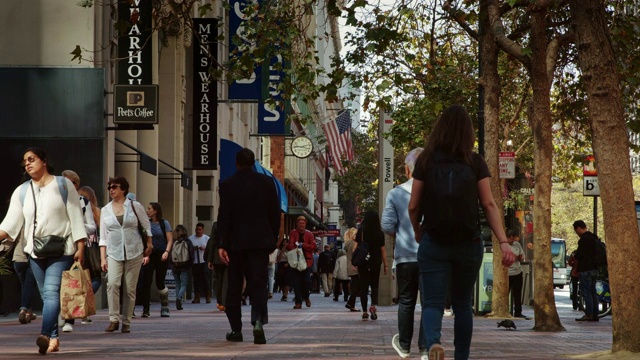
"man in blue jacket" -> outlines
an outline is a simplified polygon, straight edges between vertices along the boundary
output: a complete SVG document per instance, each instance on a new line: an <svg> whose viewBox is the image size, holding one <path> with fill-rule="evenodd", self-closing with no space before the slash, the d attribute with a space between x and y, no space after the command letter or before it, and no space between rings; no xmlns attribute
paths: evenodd
<svg viewBox="0 0 640 360"><path fill-rule="evenodd" d="M413 333L414 315L419 285L419 270L417 256L418 246L409 216L408 209L413 180L412 175L417 158L423 149L417 148L410 151L405 158L405 175L409 180L390 191L387 196L381 220L381 228L387 234L395 237L394 260L398 291L398 327L399 333L394 335L392 341L392 345L402 359L410 356L410 350ZM420 325L419 348L421 355L426 355L428 350L423 342L422 327Z"/></svg>
<svg viewBox="0 0 640 360"><path fill-rule="evenodd" d="M226 314L232 330L225 336L228 341L243 341L241 315L241 302L243 275L246 279L246 290L251 300L251 319L255 344L262 344L266 343L263 327L268 321L267 303L268 299L268 265L269 255L276 247L280 226L280 204L275 185L270 177L253 171L252 166L255 162L254 153L245 147L236 154L236 173L220 185L220 206L217 220L220 258L228 267L228 288L226 300Z"/></svg>

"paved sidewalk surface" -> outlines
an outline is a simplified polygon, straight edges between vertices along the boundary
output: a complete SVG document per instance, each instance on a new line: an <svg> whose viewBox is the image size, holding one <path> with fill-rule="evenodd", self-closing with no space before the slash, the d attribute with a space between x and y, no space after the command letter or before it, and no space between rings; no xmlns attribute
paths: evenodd
<svg viewBox="0 0 640 360"><path fill-rule="evenodd" d="M244 343L233 343L225 341L225 335L229 328L225 314L217 310L214 304L193 304L186 302L182 311L175 311L171 303L171 318L160 318L159 303L152 304L151 318L134 318L130 334L103 332L108 324L108 313L106 309L98 311L93 324L83 325L77 320L73 333L60 333L60 353L47 354L47 358L72 359L184 359L191 358L214 359L291 359L295 358L316 359L400 359L391 346L391 338L397 331L397 306L378 307L379 320L362 321L360 312L350 312L344 307L345 301L334 302L332 298L317 294L311 295L312 307L294 311L290 295L288 302L280 302L280 294L274 294L274 298L269 301L270 323L265 326L267 345L254 345L249 319L250 306L243 306ZM556 297L559 315L566 331L555 333L532 332L534 320L514 320L517 326L515 331L497 327L497 319L475 317L471 359L551 359L610 350L612 341L611 317L606 317L595 323L573 321L582 315L571 309L568 291L556 290ZM35 341L41 326L41 315L31 324L19 325L16 313L0 319L0 359L30 359L43 358L37 352ZM443 345L447 351L446 358L453 359L453 318L443 318ZM417 320L410 357L419 359L417 344ZM534 310L526 305L524 313L532 317ZM140 315L141 306L135 310ZM418 308L416 320L420 313Z"/></svg>

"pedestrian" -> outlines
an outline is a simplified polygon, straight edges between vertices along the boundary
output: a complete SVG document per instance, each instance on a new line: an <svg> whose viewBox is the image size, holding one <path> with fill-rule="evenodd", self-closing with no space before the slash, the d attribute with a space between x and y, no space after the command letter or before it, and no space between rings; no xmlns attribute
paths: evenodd
<svg viewBox="0 0 640 360"><path fill-rule="evenodd" d="M84 258L84 247L87 236L80 207L79 196L71 181L63 177L52 176L54 170L49 161L47 154L41 149L33 147L24 151L21 165L30 179L14 190L6 216L0 226L0 239L17 239L23 227L24 253L29 255L30 266L37 283L40 294L43 300L43 317L41 333L36 342L41 354L58 351L59 345L58 319L60 311L60 292L62 272L70 268L74 260L82 263ZM61 240L57 250L46 255L39 252L35 239Z"/></svg>
<svg viewBox="0 0 640 360"><path fill-rule="evenodd" d="M176 226L173 232L174 248L183 242L186 242L189 254L189 258L187 262L177 264L172 262L172 268L173 274L176 284L176 310L182 310L183 306L184 296L186 292L190 273L194 262L194 247L189 237L187 228L182 224Z"/></svg>
<svg viewBox="0 0 640 360"><path fill-rule="evenodd" d="M205 258L205 254L206 246L210 238L208 235L204 234L204 224L199 222L196 226L196 233L189 237L193 245L194 257L192 270L195 295L192 303L196 304L200 303L201 295L204 295L206 303L211 303L211 294L210 285L207 280L208 278L207 273L208 269Z"/></svg>
<svg viewBox="0 0 640 360"><path fill-rule="evenodd" d="M528 318L522 314L522 298L523 276L523 272L521 262L524 261L524 251L519 241L519 235L518 231L514 229L509 229L506 234L513 253L515 256L515 261L509 268L509 290L511 294L512 306L511 315L518 318Z"/></svg>
<svg viewBox="0 0 640 360"><path fill-rule="evenodd" d="M217 227L217 222L214 222L212 226L211 235L208 241L205 251L207 257L208 269L214 271L216 303L217 302L216 306L219 311L225 311L226 298L228 287L228 269L226 264L221 260L218 249L219 249L219 243Z"/></svg>
<svg viewBox="0 0 640 360"><path fill-rule="evenodd" d="M443 360L446 354L440 343L443 312L449 278L453 278L451 285L451 301L455 317L454 328L455 360L468 359L473 328L472 299L473 287L479 271L484 250L484 246L479 234L477 203L479 199L488 223L499 241L503 265L509 267L513 262L515 257L510 247L503 228L500 210L494 202L489 181L490 174L486 163L481 156L473 152L475 137L471 119L463 106L454 105L444 110L436 122L417 161L413 175L412 191L408 209L416 240L419 244L418 254L421 288L422 321L428 354L424 359ZM452 170L455 166L464 176L455 175L456 185L461 182L465 185L457 188L458 192L439 192L437 185L446 186L447 183L435 181L436 175ZM443 200L440 196L465 203L454 211L440 211L453 206L453 201ZM451 230L447 226L451 222L466 226ZM439 218L446 218L449 222L440 222Z"/></svg>
<svg viewBox="0 0 640 360"><path fill-rule="evenodd" d="M310 231L306 229L307 219L301 215L296 219L296 227L290 232L289 241L287 248L287 252L297 248L301 248L303 252L307 265L306 269L302 271L289 267L295 295L294 303L294 309L301 309L302 300L308 308L312 305L309 297L310 289L310 272L313 260L313 254L317 247L315 238Z"/></svg>
<svg viewBox="0 0 640 360"><path fill-rule="evenodd" d="M118 330L122 322L122 333L130 333L130 326L136 300L136 287L140 272L143 258L149 256L153 249L149 219L145 216L143 204L125 197L128 192L129 184L125 177L115 177L109 179L107 189L112 200L102 208L99 227L100 231L99 243L101 252L101 264L103 272L107 272L107 295L110 323L104 332L113 332ZM124 294L122 304L122 312L121 312L120 292ZM140 224L144 232L144 238L138 229ZM124 275L124 287L122 285Z"/></svg>
<svg viewBox="0 0 640 360"><path fill-rule="evenodd" d="M355 239L356 245L354 250L363 243L367 245L369 253L369 260L363 265L357 266L360 283L360 298L363 311L362 320L368 320L370 315L366 312L368 301L369 288L371 288L371 305L368 309L371 316L371 320L378 320L377 310L379 287L379 282L381 267L383 265L384 274L388 273L388 267L386 255L385 242L384 234L381 229L380 220L378 214L375 210L367 210L364 214L362 222Z"/></svg>
<svg viewBox="0 0 640 360"><path fill-rule="evenodd" d="M313 262L311 270L311 292L314 293L320 293L320 275L318 270L319 254L320 254L319 249L316 249L313 254Z"/></svg>
<svg viewBox="0 0 640 360"><path fill-rule="evenodd" d="M568 263L571 267L571 271L570 275L571 281L570 299L572 300L572 304L573 310L577 310L584 311L584 308L579 298L578 291L579 281L578 262L575 258L575 249L570 255Z"/></svg>
<svg viewBox="0 0 640 360"><path fill-rule="evenodd" d="M360 297L360 282L358 272L351 262L352 256L356 245L355 238L357 232L357 228L351 228L346 231L343 237L344 241L344 248L346 252L347 264L347 273L350 278L350 293L347 304L344 306L352 312L358 312L361 310L355 307L355 300Z"/></svg>
<svg viewBox="0 0 640 360"><path fill-rule="evenodd" d="M286 239L282 239L278 248L277 266L276 273L276 282L282 293L281 301L288 301L288 295L291 284L291 279L290 268L288 262L286 253L288 244L288 239L284 238Z"/></svg>
<svg viewBox="0 0 640 360"><path fill-rule="evenodd" d="M336 261L336 257L334 253L330 250L330 246L328 244L324 246L324 251L319 254L318 263L318 272L320 273L322 281L322 285L324 292L324 297L328 297L332 294L333 280L333 274L335 266Z"/></svg>
<svg viewBox="0 0 640 360"><path fill-rule="evenodd" d="M596 235L587 230L587 226L583 220L578 220L573 223L574 230L579 237L578 246L574 256L577 261L577 265L579 274L579 283L581 295L584 300L585 315L582 317L575 320L577 321L599 321L599 306L598 295L596 291L596 283L599 272L596 257L597 254L596 249L599 240Z"/></svg>
<svg viewBox="0 0 640 360"><path fill-rule="evenodd" d="M96 234L88 235L87 244L85 248L85 260L91 258L91 262L85 261L91 271L91 276L92 288L95 295L102 284L102 272L100 262L99 233L99 229L101 210L98 206L97 199L95 192L90 186L83 186L78 189L79 194L89 201L86 207L91 207L91 211L93 215L94 222L96 223ZM83 323L92 323L90 318L83 319Z"/></svg>
<svg viewBox="0 0 640 360"><path fill-rule="evenodd" d="M143 279L141 295L141 300L143 307L142 318L150 317L150 293L155 271L155 285L158 291L161 304L161 317L170 317L170 312L168 304L168 289L165 284L165 279L169 263L169 256L171 253L173 241L172 229L169 222L163 218L162 207L158 202L152 202L147 206L146 213L150 223L153 246L151 254L143 258Z"/></svg>
<svg viewBox="0 0 640 360"><path fill-rule="evenodd" d="M414 316L419 287L418 244L415 240L415 235L409 216L408 208L413 182L412 176L418 156L424 149L419 147L412 150L406 156L404 162L404 170L407 181L392 189L387 195L381 219L381 228L386 234L395 238L394 255L394 264L396 273L398 296L398 333L392 337L392 345L401 358L409 357L414 327ZM420 355L426 355L428 350L423 337L423 327L420 322L418 342Z"/></svg>
<svg viewBox="0 0 640 360"><path fill-rule="evenodd" d="M269 254L268 269L268 299L272 299L273 298L273 294L275 283L275 272L276 264L278 256L278 249L276 248Z"/></svg>
<svg viewBox="0 0 640 360"><path fill-rule="evenodd" d="M338 251L338 257L334 269L333 276L335 280L336 285L334 289L334 294L333 301L339 301L339 296L341 290L344 294L344 301L348 301L350 289L349 288L349 284L350 280L348 274L348 265L346 252L343 248Z"/></svg>
<svg viewBox="0 0 640 360"><path fill-rule="evenodd" d="M280 227L281 216L279 198L272 178L252 170L255 160L255 155L250 149L244 148L236 154L236 172L233 176L221 183L219 191L220 197L220 206L217 220L220 243L219 255L228 268L229 285L226 302L226 314L232 330L225 335L228 341L243 341L241 314L241 303L243 275L246 279L248 292L251 302L251 320L255 344L266 344L266 339L263 326L268 323L267 286L268 278L267 271L269 254L276 248Z"/></svg>
<svg viewBox="0 0 640 360"><path fill-rule="evenodd" d="M81 205L85 227L88 237L94 239L93 245L97 247L97 243L95 241L96 237L97 227L93 214L92 208L88 199L81 195L79 195L80 207ZM66 170L61 173L61 175L70 180L77 191L80 189L80 178L78 174L72 170ZM62 328L62 332L72 332L75 319L66 319ZM85 253L90 245L88 239L85 245ZM86 324L91 320L87 317L81 320ZM87 268L89 257L85 257L85 268ZM92 282L96 275L92 272L91 274Z"/></svg>
<svg viewBox="0 0 640 360"><path fill-rule="evenodd" d="M21 297L20 310L18 316L19 323L26 324L37 318L36 314L32 310L32 304L37 288L37 284L29 263L29 259L28 255L24 253L25 240L19 235L14 244L14 250L12 259L15 272L20 282L21 290Z"/></svg>

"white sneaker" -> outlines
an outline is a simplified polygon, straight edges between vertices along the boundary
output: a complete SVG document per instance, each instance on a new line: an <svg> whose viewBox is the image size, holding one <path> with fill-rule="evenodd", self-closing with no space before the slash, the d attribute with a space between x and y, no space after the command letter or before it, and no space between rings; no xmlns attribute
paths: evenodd
<svg viewBox="0 0 640 360"><path fill-rule="evenodd" d="M65 323L63 327L62 326L62 331L65 332L73 332L73 326L69 323Z"/></svg>
<svg viewBox="0 0 640 360"><path fill-rule="evenodd" d="M65 324L65 318L64 320L60 314L58 320L58 325L59 327L63 327Z"/></svg>
<svg viewBox="0 0 640 360"><path fill-rule="evenodd" d="M92 324L93 322L90 318L86 317L88 318L83 318L81 322L83 324Z"/></svg>
<svg viewBox="0 0 640 360"><path fill-rule="evenodd" d="M445 309L443 314L445 317L449 317L453 316L453 314L452 310L448 309Z"/></svg>
<svg viewBox="0 0 640 360"><path fill-rule="evenodd" d="M407 358L410 356L410 352L407 351L401 348L399 340L399 334L395 334L392 339L392 346L396 351L401 358Z"/></svg>
<svg viewBox="0 0 640 360"><path fill-rule="evenodd" d="M429 358L428 349L420 349L421 360L429 360Z"/></svg>

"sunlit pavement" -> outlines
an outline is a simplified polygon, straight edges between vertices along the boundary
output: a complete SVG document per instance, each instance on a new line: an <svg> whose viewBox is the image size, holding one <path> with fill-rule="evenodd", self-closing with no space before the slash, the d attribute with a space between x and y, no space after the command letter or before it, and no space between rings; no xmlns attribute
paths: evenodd
<svg viewBox="0 0 640 360"><path fill-rule="evenodd" d="M397 306L378 307L379 320L362 321L360 312L349 312L341 298L337 303L331 298L316 293L311 296L312 307L294 311L292 301L280 302L280 294L276 294L269 302L270 322L264 327L267 340L267 345L254 345L252 330L249 323L250 306L243 306L244 342L234 343L224 340L229 327L225 314L216 309L215 304L192 304L187 300L182 311L176 311L172 302L170 318L161 318L159 303L152 304L151 318L134 318L130 334L103 332L109 323L107 309L97 311L93 324L83 325L77 320L73 333L60 333L60 352L48 354L46 358L83 359L109 358L116 359L181 359L192 358L215 359L283 359L294 358L317 359L400 359L391 346L391 338L397 331ZM610 315L599 322L577 322L573 320L583 314L572 310L568 290L556 290L557 309L566 331L553 333L533 332L534 320L514 320L518 330L497 329L497 319L475 317L471 359L548 359L595 352L610 349L612 340ZM40 358L35 341L41 327L41 316L31 324L18 324L16 313L0 319L0 359L17 359ZM447 351L447 359L453 359L453 318L443 318L443 345ZM410 357L420 359L417 347L417 320ZM524 315L533 316L533 308L524 306ZM141 308L137 307L136 312L140 314ZM420 313L418 308L416 320Z"/></svg>

